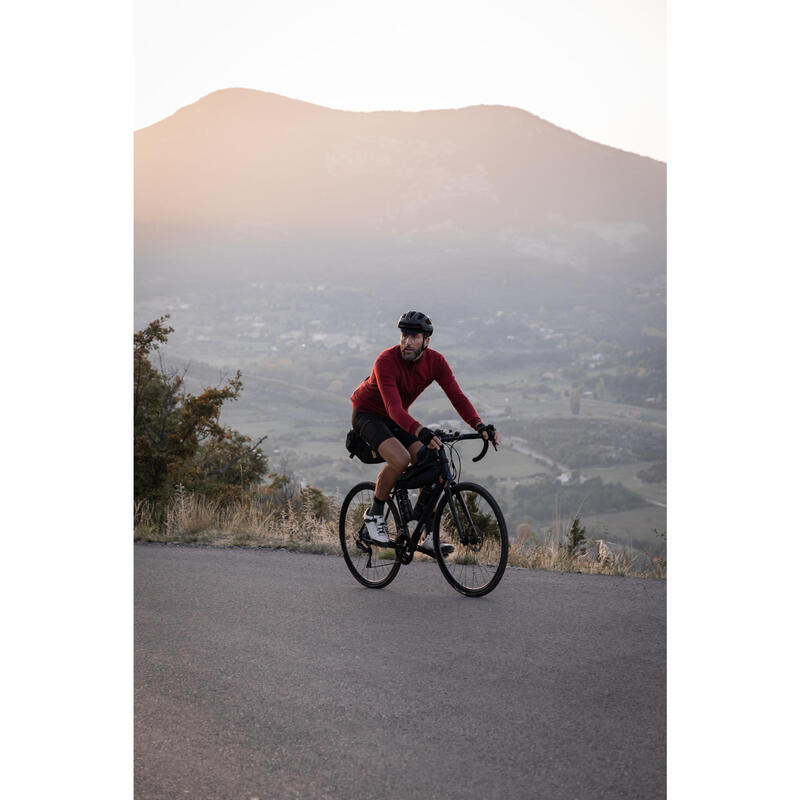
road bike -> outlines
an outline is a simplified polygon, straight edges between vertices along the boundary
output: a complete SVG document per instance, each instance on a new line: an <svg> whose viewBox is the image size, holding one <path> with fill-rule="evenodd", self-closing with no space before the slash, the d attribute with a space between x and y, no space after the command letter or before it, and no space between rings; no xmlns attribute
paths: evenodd
<svg viewBox="0 0 800 800"><path fill-rule="evenodd" d="M366 587L378 589L388 586L396 577L401 566L411 563L423 533L432 534L437 563L449 584L460 593L472 597L486 595L496 587L503 576L508 556L508 538L506 525L500 506L486 488L471 482L460 482L461 460L455 445L466 440L483 438L480 434L463 434L452 431L435 430L435 434L444 445L421 464L410 467L400 475L387 501L386 523L389 529L390 544L378 545L370 541L363 522L364 511L371 506L375 483L367 481L355 485L347 494L343 502L339 519L339 537L346 564L355 578ZM408 492L416 487L420 490L416 505L412 507ZM486 455L490 441L485 439L481 453L471 460L476 463ZM452 545L453 551L443 556L441 547L444 543Z"/></svg>

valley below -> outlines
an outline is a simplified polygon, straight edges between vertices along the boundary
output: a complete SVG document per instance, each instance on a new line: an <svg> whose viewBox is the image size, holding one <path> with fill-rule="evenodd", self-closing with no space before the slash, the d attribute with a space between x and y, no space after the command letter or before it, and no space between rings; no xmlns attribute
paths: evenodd
<svg viewBox="0 0 800 800"><path fill-rule="evenodd" d="M544 541L556 534L564 535L576 515L587 529L587 536L647 553L664 553L666 525L666 398L663 336L646 329L617 340L606 340L582 321L591 317L585 310L500 308L498 301L484 309L465 308L440 296L424 307L437 324L431 346L446 356L462 388L484 419L497 425L502 446L476 465L470 460L479 450L473 442L460 445L462 477L486 484L503 505L511 534L529 533ZM254 440L268 436L261 449L269 456L271 472L291 475L298 488L309 484L340 497L358 480L374 480L378 468L350 459L343 442L350 427L350 393L370 372L377 353L397 342L396 320L411 300L354 290L348 286L302 281L268 284L229 282L226 287L140 282L135 314L137 328L166 313L175 331L162 354L164 370L185 373L185 390L196 393L241 369L245 389L239 401L223 408L223 422ZM412 415L428 426L467 430L435 383L410 408Z"/></svg>

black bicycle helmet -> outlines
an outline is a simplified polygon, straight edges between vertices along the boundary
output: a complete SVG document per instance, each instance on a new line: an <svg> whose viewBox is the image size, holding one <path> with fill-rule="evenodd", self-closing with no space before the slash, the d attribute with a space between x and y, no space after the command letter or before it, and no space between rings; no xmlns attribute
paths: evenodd
<svg viewBox="0 0 800 800"><path fill-rule="evenodd" d="M408 331L414 333L422 333L427 337L431 336L434 329L433 324L429 317L422 312L414 311L409 311L402 315L398 323L398 327L403 331Z"/></svg>

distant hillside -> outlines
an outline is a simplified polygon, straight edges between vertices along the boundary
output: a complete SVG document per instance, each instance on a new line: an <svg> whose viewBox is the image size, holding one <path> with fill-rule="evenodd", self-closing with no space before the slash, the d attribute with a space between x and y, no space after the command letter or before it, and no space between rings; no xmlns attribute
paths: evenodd
<svg viewBox="0 0 800 800"><path fill-rule="evenodd" d="M353 280L369 271L415 279L457 275L466 285L475 280L554 282L584 280L618 296L630 280L648 283L665 275L666 164L588 141L524 111L500 105L417 112L352 112L333 110L255 90L229 89L212 93L162 121L135 133L135 227L137 283L153 276L239 275L266 278L291 275Z"/></svg>

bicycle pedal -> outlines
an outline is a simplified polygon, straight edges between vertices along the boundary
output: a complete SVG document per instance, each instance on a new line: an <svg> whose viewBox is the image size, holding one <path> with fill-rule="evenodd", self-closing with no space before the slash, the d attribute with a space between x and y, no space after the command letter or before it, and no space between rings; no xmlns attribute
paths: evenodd
<svg viewBox="0 0 800 800"><path fill-rule="evenodd" d="M377 542L371 539L368 532L366 530L362 530L359 535L359 541L367 545L378 548L396 548L396 543L390 539L388 542Z"/></svg>

